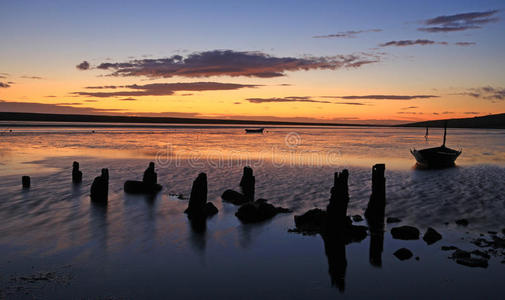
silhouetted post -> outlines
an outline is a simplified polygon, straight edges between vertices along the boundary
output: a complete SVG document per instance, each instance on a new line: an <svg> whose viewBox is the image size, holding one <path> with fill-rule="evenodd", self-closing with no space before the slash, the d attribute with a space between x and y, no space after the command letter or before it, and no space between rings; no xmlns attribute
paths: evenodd
<svg viewBox="0 0 505 300"><path fill-rule="evenodd" d="M79 169L79 163L75 161L73 163L72 175L72 179L73 183L81 183L82 181L82 173Z"/></svg>
<svg viewBox="0 0 505 300"><path fill-rule="evenodd" d="M331 190L331 196L329 205L327 206L328 220L328 230L332 231L333 230L341 229L341 230L345 228L347 217L347 208L349 200L348 185L348 178L349 174L347 169L345 169L341 172L335 172L334 177L334 185Z"/></svg>
<svg viewBox="0 0 505 300"><path fill-rule="evenodd" d="M31 180L29 176L22 176L22 187L25 188L29 188L31 183Z"/></svg>
<svg viewBox="0 0 505 300"><path fill-rule="evenodd" d="M203 215L203 214L207 200L207 177L205 173L200 173L193 183L190 197L187 210L185 211L189 214Z"/></svg>
<svg viewBox="0 0 505 300"><path fill-rule="evenodd" d="M372 224L370 227L370 240L369 257L369 261L371 265L378 267L382 267L382 257L384 238L384 227L375 228Z"/></svg>
<svg viewBox="0 0 505 300"><path fill-rule="evenodd" d="M385 179L384 175L385 169L385 164L375 164L372 169L372 193L365 214L366 218L370 221L382 223L384 222L385 207L386 203L385 186Z"/></svg>
<svg viewBox="0 0 505 300"><path fill-rule="evenodd" d="M247 166L243 168L243 175L240 182L240 186L245 197L247 201L254 201L255 187L255 178L253 175L253 169Z"/></svg>
<svg viewBox="0 0 505 300"><path fill-rule="evenodd" d="M107 202L108 198L108 190L109 176L108 169L104 167L101 171L101 175L95 178L91 186L91 190L90 195L92 201L103 202Z"/></svg>
<svg viewBox="0 0 505 300"><path fill-rule="evenodd" d="M143 177L143 181L146 186L153 186L157 184L157 175L155 171L155 166L154 162L150 162L148 167L145 171Z"/></svg>

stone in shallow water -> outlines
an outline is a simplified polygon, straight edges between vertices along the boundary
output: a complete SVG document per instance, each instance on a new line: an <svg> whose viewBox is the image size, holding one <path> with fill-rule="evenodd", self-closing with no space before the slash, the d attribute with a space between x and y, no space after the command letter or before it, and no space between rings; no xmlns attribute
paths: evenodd
<svg viewBox="0 0 505 300"><path fill-rule="evenodd" d="M29 176L22 176L22 187L25 188L29 188L30 186L31 181Z"/></svg>
<svg viewBox="0 0 505 300"><path fill-rule="evenodd" d="M235 214L242 222L247 223L251 223L264 221L273 217L279 213L287 213L292 212L288 209L280 207L276 207L271 204L267 203L267 200L263 199L259 199L253 202L248 202L242 205Z"/></svg>
<svg viewBox="0 0 505 300"><path fill-rule="evenodd" d="M419 239L420 232L417 228L410 226L399 226L401 227L396 227L391 229L391 233L393 237L393 238L397 239L408 240L415 240Z"/></svg>
<svg viewBox="0 0 505 300"><path fill-rule="evenodd" d="M442 235L435 230L433 228L429 227L423 237L423 240L429 245L430 245L442 239Z"/></svg>
<svg viewBox="0 0 505 300"><path fill-rule="evenodd" d="M470 267L474 267L487 268L488 266L488 262L486 259L480 258L475 258L469 257L471 258L462 258L456 259L456 263L458 263L458 264Z"/></svg>
<svg viewBox="0 0 505 300"><path fill-rule="evenodd" d="M401 248L394 252L394 256L398 258L399 260L403 261L409 259L413 256L412 252L409 249L405 248Z"/></svg>
<svg viewBox="0 0 505 300"><path fill-rule="evenodd" d="M470 223L469 222L467 219L458 219L460 220L456 220L455 222L457 225L466 226Z"/></svg>
<svg viewBox="0 0 505 300"><path fill-rule="evenodd" d="M452 255L450 258L455 259L470 258L471 256L470 252L465 251L460 249L457 249Z"/></svg>
<svg viewBox="0 0 505 300"><path fill-rule="evenodd" d="M401 222L401 219L394 217L388 217L386 220L386 221L388 224L391 223L397 223Z"/></svg>
<svg viewBox="0 0 505 300"><path fill-rule="evenodd" d="M352 220L355 222L359 222L363 221L363 218L359 215L354 215L353 217L352 215Z"/></svg>
<svg viewBox="0 0 505 300"><path fill-rule="evenodd" d="M228 189L221 195L222 200L236 205L241 205L247 202L249 202L248 201L245 196L241 193L234 190Z"/></svg>
<svg viewBox="0 0 505 300"><path fill-rule="evenodd" d="M458 248L454 246L442 246L441 249L443 251L447 251L458 250Z"/></svg>

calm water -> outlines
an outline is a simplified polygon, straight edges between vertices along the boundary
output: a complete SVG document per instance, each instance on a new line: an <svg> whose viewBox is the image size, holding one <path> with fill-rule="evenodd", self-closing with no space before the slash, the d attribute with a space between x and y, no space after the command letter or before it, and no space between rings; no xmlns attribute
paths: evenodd
<svg viewBox="0 0 505 300"><path fill-rule="evenodd" d="M203 126L135 127L4 127L0 137L0 277L0 297L103 298L281 298L335 297L352 298L425 298L429 297L498 298L505 290L502 283L505 270L502 257L492 257L488 269L473 269L457 265L440 249L440 245L456 245L466 250L476 248L468 241L489 230L498 231L505 226L505 130L449 129L448 147L464 149L456 168L432 171L416 169L408 149L438 146L441 142L441 130L431 130L428 142L424 138L424 128L320 128L296 127L268 128L264 135L245 135L242 127ZM345 289L332 284L323 240L318 236L304 236L286 232L294 226L293 216L314 207L326 207L334 172L347 167L350 171L350 195L349 214L362 214L370 194L370 168L375 163L385 163L387 168L387 215L401 218L404 224L417 226L423 233L429 225L444 234L444 239L429 247L422 241L401 241L392 239L387 226L381 268L369 264L370 239L345 246ZM237 207L221 202L220 195L225 189L237 188L244 165L251 165L255 170L257 196L294 210L293 214L280 215L268 222L244 226L234 215ZM209 198L219 209L219 214L210 219L204 232L195 232L183 212L188 203L170 194L189 195L191 184L199 172L206 172L209 180ZM122 186L126 179L140 179L149 161L157 162L158 180L165 187L155 199L123 194ZM108 207L92 205L89 200L89 186L102 167L108 167L111 175ZM83 183L74 187L71 182L71 165L74 160L79 161L84 174ZM410 248L420 260L399 261L391 253L402 247ZM40 272L50 272L56 280L21 280ZM31 175L32 189L21 190L20 175ZM465 228L454 226L454 219L467 218L471 224Z"/></svg>

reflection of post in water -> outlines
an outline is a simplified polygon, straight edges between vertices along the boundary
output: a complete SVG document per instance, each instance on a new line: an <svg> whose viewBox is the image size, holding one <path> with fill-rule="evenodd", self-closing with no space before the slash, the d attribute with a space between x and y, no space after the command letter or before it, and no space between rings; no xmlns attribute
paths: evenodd
<svg viewBox="0 0 505 300"><path fill-rule="evenodd" d="M91 220L90 224L91 228L91 236L96 237L98 243L101 248L105 250L107 249L107 242L108 238L107 225L108 227L107 218L107 203L104 203L91 201L90 212Z"/></svg>
<svg viewBox="0 0 505 300"><path fill-rule="evenodd" d="M191 230L190 237L190 241L192 245L196 250L201 251L205 250L206 244L206 219L202 218L191 218L193 219L189 219Z"/></svg>
<svg viewBox="0 0 505 300"><path fill-rule="evenodd" d="M328 270L330 277L332 285L337 287L341 292L345 291L345 277L347 265L346 254L346 250L345 243L341 236L337 234L326 233L321 235L323 239L325 248L325 253L327 257L328 263Z"/></svg>
<svg viewBox="0 0 505 300"><path fill-rule="evenodd" d="M365 215L369 226L370 234L370 243L369 258L370 264L377 267L381 267L382 263L382 257L384 237L384 223L386 199L385 190L385 175L384 177L385 168L385 164L375 164L372 169L372 192Z"/></svg>

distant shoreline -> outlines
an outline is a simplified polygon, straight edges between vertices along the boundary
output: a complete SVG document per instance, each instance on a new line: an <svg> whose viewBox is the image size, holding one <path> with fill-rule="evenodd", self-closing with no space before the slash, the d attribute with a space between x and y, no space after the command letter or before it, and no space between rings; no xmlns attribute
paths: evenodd
<svg viewBox="0 0 505 300"><path fill-rule="evenodd" d="M299 122L269 121L241 120L215 119L189 118L163 117L112 116L106 115L55 114L12 112L0 112L0 121L35 122L53 122L59 124L0 124L0 127L166 127L172 127L169 125L207 125L254 126L258 127L265 126L309 126L332 127L342 127L346 126L353 127L424 127L437 128L444 127L444 123L447 122L447 127L452 128L471 128L494 129L505 129L505 113L478 117L427 121L394 125L372 124L325 123ZM107 123L105 124L76 124L74 123Z"/></svg>

